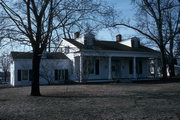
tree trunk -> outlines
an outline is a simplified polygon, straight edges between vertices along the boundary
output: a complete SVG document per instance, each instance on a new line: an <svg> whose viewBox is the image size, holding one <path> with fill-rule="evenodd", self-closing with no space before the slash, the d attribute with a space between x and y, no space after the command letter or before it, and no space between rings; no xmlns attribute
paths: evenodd
<svg viewBox="0 0 180 120"><path fill-rule="evenodd" d="M7 72L4 72L4 80L6 83L7 79Z"/></svg>
<svg viewBox="0 0 180 120"><path fill-rule="evenodd" d="M167 72L166 61L165 52L163 47L161 47L161 58L162 66L162 70L163 78L167 78Z"/></svg>
<svg viewBox="0 0 180 120"><path fill-rule="evenodd" d="M175 75L174 60L172 56L171 55L169 66L169 68L170 72L169 70L170 74L170 77L174 77Z"/></svg>
<svg viewBox="0 0 180 120"><path fill-rule="evenodd" d="M170 77L174 77L175 76L175 72L174 68L175 70L174 65L175 64L173 51L174 45L174 40L172 39L170 39L170 44L169 48L170 54L170 59L169 68L170 72L169 70L170 74Z"/></svg>
<svg viewBox="0 0 180 120"><path fill-rule="evenodd" d="M42 53L37 52L39 51L35 49L34 51L33 49L33 53L32 68L33 75L32 79L31 94L31 96L40 96L41 95L40 92L39 81L40 75L39 71L40 73L40 62L41 58L40 54Z"/></svg>

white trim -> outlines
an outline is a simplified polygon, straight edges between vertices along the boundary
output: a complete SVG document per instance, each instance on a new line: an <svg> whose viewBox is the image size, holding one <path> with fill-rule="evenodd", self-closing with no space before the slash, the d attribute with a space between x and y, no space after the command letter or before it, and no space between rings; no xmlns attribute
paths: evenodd
<svg viewBox="0 0 180 120"><path fill-rule="evenodd" d="M110 67L112 67L111 63L112 65L111 56L109 56L108 59L108 79L111 80L112 78L111 71L112 73L112 68Z"/></svg>
<svg viewBox="0 0 180 120"><path fill-rule="evenodd" d="M80 83L83 82L83 57L84 56L80 55L80 68L79 73L80 71L79 75L80 73Z"/></svg>
<svg viewBox="0 0 180 120"><path fill-rule="evenodd" d="M136 69L137 65L136 64L136 57L133 57L133 73L135 80L137 78L137 74Z"/></svg>

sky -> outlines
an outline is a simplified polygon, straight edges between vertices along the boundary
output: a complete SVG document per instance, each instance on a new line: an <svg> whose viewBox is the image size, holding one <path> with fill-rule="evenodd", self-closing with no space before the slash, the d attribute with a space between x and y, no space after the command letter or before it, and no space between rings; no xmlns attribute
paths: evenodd
<svg viewBox="0 0 180 120"><path fill-rule="evenodd" d="M122 35L122 39L128 39L130 37L138 35L136 33L136 32L130 29L123 27L120 28L120 29L112 31L107 30L109 29L104 29L98 32L97 37L98 40L104 40L113 41L115 40L115 36L118 34L121 34ZM120 12L122 13L119 13L123 15L120 17L124 18L122 17L128 18L132 21L134 20L132 19L134 15L135 12L134 7L131 3L131 0L108 0L110 1L106 0L110 3L109 4L113 5L115 9L119 12Z"/></svg>
<svg viewBox="0 0 180 120"><path fill-rule="evenodd" d="M137 35L134 31L127 28L122 28L122 27L119 29L109 31L108 29L103 29L96 34L96 38L99 40L115 41L115 37L117 34L121 34L122 35L122 39L127 39L131 37L133 37ZM110 5L114 6L114 8L119 12L117 13L121 14L121 17L124 18L124 17L132 19L133 17L134 12L135 12L132 5L131 4L131 0L103 0L109 3ZM26 49L30 49L24 46L20 47L18 46L20 45L14 45L12 50L12 46L8 46L5 50L4 48L0 50L1 52L6 51L24 51Z"/></svg>

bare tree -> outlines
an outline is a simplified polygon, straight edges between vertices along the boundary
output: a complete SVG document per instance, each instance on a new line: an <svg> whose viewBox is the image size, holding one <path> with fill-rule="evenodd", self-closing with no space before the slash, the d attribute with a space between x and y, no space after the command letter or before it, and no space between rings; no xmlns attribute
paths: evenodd
<svg viewBox="0 0 180 120"><path fill-rule="evenodd" d="M180 42L178 38L178 42L177 40L175 47L176 46L175 52L175 56L178 57L180 57Z"/></svg>
<svg viewBox="0 0 180 120"><path fill-rule="evenodd" d="M18 1L14 4L13 5L7 1L1 0L0 4L6 13L7 17L6 18L10 19L12 23L9 29L12 33L10 37L15 40L17 40L26 44L32 46L33 54L32 66L33 74L32 84L31 93L32 96L40 96L39 81L39 70L41 58L41 56L46 47L51 34L55 28L55 26L53 26L54 10L58 3L58 2L51 0L37 0L39 1L31 0L26 0ZM19 36L12 36L13 34L14 35L16 34Z"/></svg>
<svg viewBox="0 0 180 120"><path fill-rule="evenodd" d="M40 77L44 79L48 82L49 85L51 85L53 80L54 80L54 70L56 67L59 61L54 60L54 61L50 63L47 59L43 59L40 66Z"/></svg>
<svg viewBox="0 0 180 120"><path fill-rule="evenodd" d="M164 12L164 14L165 18L164 16L163 18L165 22L164 27L164 34L162 35L166 36L163 38L166 39L168 42L167 53L168 57L166 58L168 58L168 62L170 75L171 77L175 76L174 63L175 65L175 54L174 56L175 46L176 42L180 41L178 39L178 34L180 34L180 30L179 26L180 20L180 8L175 6L177 5L174 3L169 3L169 4ZM180 4L179 5L180 7Z"/></svg>
<svg viewBox="0 0 180 120"><path fill-rule="evenodd" d="M6 14L5 14L4 18L9 21L8 28L4 29L11 33L7 37L15 41L19 41L22 44L28 45L32 47L33 54L32 67L33 77L32 81L31 96L40 96L39 82L40 72L40 63L43 52L47 47L48 44L50 46L52 40L58 39L62 35L70 37L70 31L80 28L80 23L82 25L85 23L82 21L88 21L89 18L91 24L94 20L101 21L95 18L101 18L96 16L100 14L107 17L110 15L108 7L105 7L108 9L102 9L101 0L95 3L95 0L77 0L76 2L73 0L24 0L12 2L13 1L0 0L0 4ZM90 17L87 16L92 16Z"/></svg>
<svg viewBox="0 0 180 120"><path fill-rule="evenodd" d="M40 73L40 77L44 79L48 82L48 85L51 85L52 84L52 80L54 79L53 73L54 75L54 71L50 71L48 70L52 68L53 67L48 65L50 64L43 64L39 67L41 67ZM50 67L50 68L49 69L49 67ZM49 73L50 73L50 74L49 75Z"/></svg>
<svg viewBox="0 0 180 120"><path fill-rule="evenodd" d="M115 19L114 17L117 17L116 13L113 7L100 0L77 0L75 3L74 0L62 0L60 4L56 10L56 20L59 25L58 31L56 35L52 35L56 37L55 38L54 40L60 36L65 38L72 39L74 34L74 32L80 32L81 34L85 34L87 28L97 32L99 30L106 27L105 23L108 24L111 20L111 24ZM60 43L62 42L56 41L52 41L52 43L58 43L56 42ZM56 45L59 46L59 44Z"/></svg>
<svg viewBox="0 0 180 120"><path fill-rule="evenodd" d="M1 42L4 42L2 40L7 36L7 32L6 34L4 30L5 28L5 24L6 22L4 18L2 18L4 17L0 17L0 46L1 48L5 45ZM4 12L3 14L3 11L0 10L0 12L1 16L3 16Z"/></svg>
<svg viewBox="0 0 180 120"><path fill-rule="evenodd" d="M0 56L0 65L4 74L4 81L6 82L7 81L8 75L10 64L10 58L8 54L4 53Z"/></svg>
<svg viewBox="0 0 180 120"><path fill-rule="evenodd" d="M137 21L136 25L132 25L128 23L123 22L119 24L115 24L114 26L118 26L119 25L127 27L134 30L138 32L153 42L157 45L161 53L162 70L163 76L163 77L167 77L166 64L167 64L166 57L167 52L166 47L168 43L170 47L169 46L170 55L174 55L172 54L172 50L174 49L174 39L177 35L179 32L179 20L180 14L179 3L178 1L170 0L132 0L135 4L138 9L137 13L136 14L136 21Z"/></svg>

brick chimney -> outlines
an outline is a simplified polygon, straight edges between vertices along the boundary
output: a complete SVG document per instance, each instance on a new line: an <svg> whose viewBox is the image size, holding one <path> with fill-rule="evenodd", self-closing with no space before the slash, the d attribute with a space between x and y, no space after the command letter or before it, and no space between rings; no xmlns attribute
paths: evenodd
<svg viewBox="0 0 180 120"><path fill-rule="evenodd" d="M74 39L81 37L80 36L80 32L75 32L74 35Z"/></svg>
<svg viewBox="0 0 180 120"><path fill-rule="evenodd" d="M116 42L121 42L122 38L121 34L117 34L119 35L116 35Z"/></svg>
<svg viewBox="0 0 180 120"><path fill-rule="evenodd" d="M84 40L84 44L86 47L87 48L92 48L94 44L95 39L95 35L91 33L87 33L86 35L85 33Z"/></svg>
<svg viewBox="0 0 180 120"><path fill-rule="evenodd" d="M131 38L132 43L131 43L133 48L138 48L140 45L140 39L136 37L132 37L134 38Z"/></svg>

